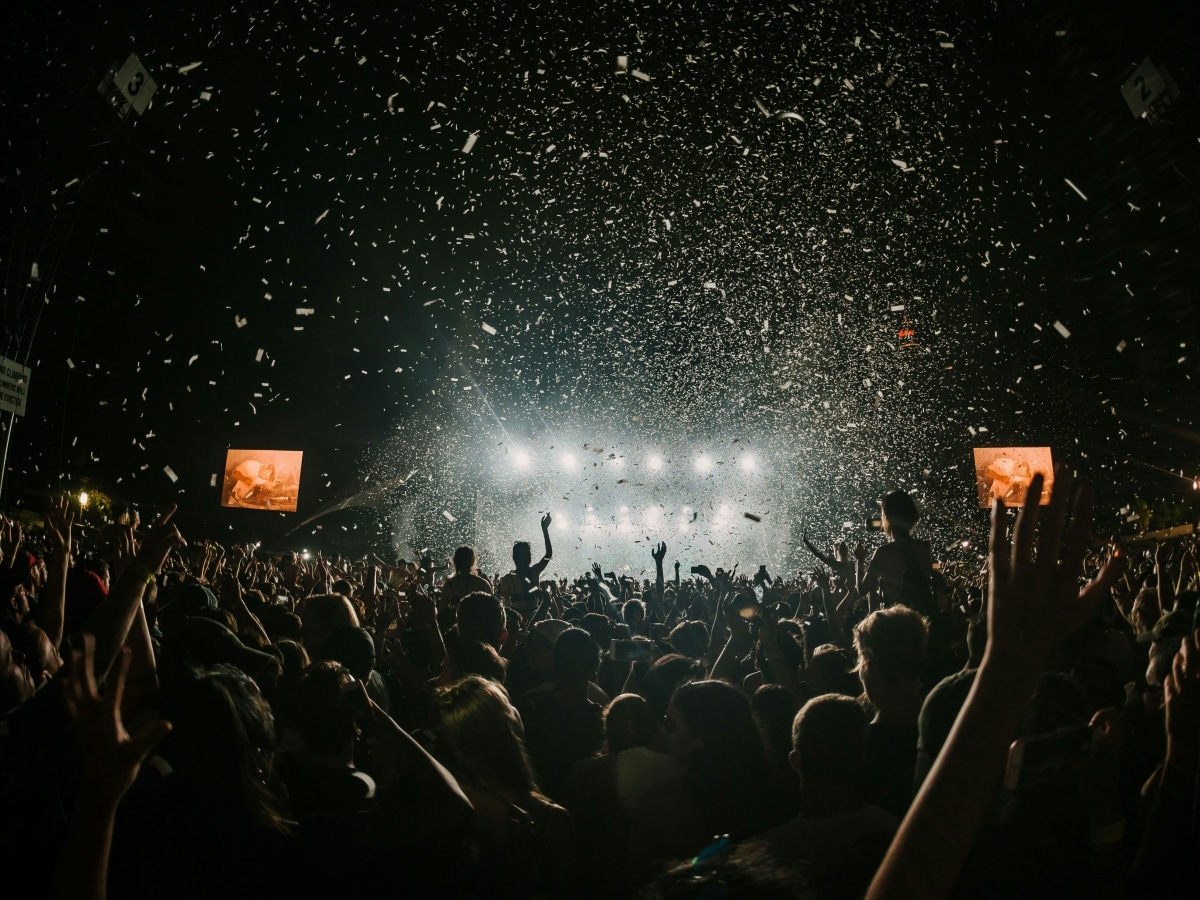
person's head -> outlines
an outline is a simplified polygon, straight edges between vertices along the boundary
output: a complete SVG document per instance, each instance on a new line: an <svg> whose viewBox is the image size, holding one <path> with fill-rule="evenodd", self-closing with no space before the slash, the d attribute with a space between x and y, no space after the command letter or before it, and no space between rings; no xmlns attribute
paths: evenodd
<svg viewBox="0 0 1200 900"><path fill-rule="evenodd" d="M709 639L708 629L703 622L694 620L680 623L670 632L669 641L677 652L693 659L702 659L706 651Z"/></svg>
<svg viewBox="0 0 1200 900"><path fill-rule="evenodd" d="M555 643L553 654L555 679L561 684L576 684L589 681L595 674L599 664L599 652L594 640L587 631L579 628L571 627L562 632Z"/></svg>
<svg viewBox="0 0 1200 900"><path fill-rule="evenodd" d="M703 671L696 660L679 654L668 654L655 661L650 667L641 681L641 694L647 700L656 718L661 719L665 714L672 696L680 685L703 678Z"/></svg>
<svg viewBox="0 0 1200 900"><path fill-rule="evenodd" d="M503 644L508 634L505 624L505 612L500 598L488 593L480 591L466 595L459 603L456 614L457 628L461 639L465 641L481 641L499 649Z"/></svg>
<svg viewBox="0 0 1200 900"><path fill-rule="evenodd" d="M792 750L788 761L800 775L805 786L820 784L848 787L857 784L865 761L868 731L868 719L861 705L853 698L836 694L827 694L809 700L796 715L792 728Z"/></svg>
<svg viewBox="0 0 1200 900"><path fill-rule="evenodd" d="M462 546L457 549L453 556L453 565L456 574L461 574L474 573L476 570L477 560L476 551L471 546Z"/></svg>
<svg viewBox="0 0 1200 900"><path fill-rule="evenodd" d="M598 647L609 648L613 635L612 625L607 616L600 613L586 613L579 621L578 626L590 632Z"/></svg>
<svg viewBox="0 0 1200 900"><path fill-rule="evenodd" d="M744 835L754 821L761 821L768 782L766 754L747 699L744 693L726 682L707 680L683 685L673 695L663 723L667 753L686 769L685 781L692 801L705 813L707 826L715 831Z"/></svg>
<svg viewBox="0 0 1200 900"><path fill-rule="evenodd" d="M834 644L825 644L816 648L805 670L806 683L819 694L834 693L856 696L862 694L862 685L858 675L854 670L855 663L848 651Z"/></svg>
<svg viewBox="0 0 1200 900"><path fill-rule="evenodd" d="M882 502L882 523L885 531L889 536L908 535L919 521L919 513L915 502L908 493L902 490L895 490L886 495Z"/></svg>
<svg viewBox="0 0 1200 900"><path fill-rule="evenodd" d="M238 833L245 828L287 831L279 800L268 786L276 746L274 721L271 709L253 680L232 666L221 665L193 671L190 677L173 682L164 696L163 713L174 726L157 751L172 765L171 781L185 794L189 814L197 821L215 823L225 835Z"/></svg>
<svg viewBox="0 0 1200 900"><path fill-rule="evenodd" d="M479 789L510 790L525 794L538 793L535 776L518 729L519 718L503 687L488 679L473 676L438 691L439 730L451 750L455 775Z"/></svg>
<svg viewBox="0 0 1200 900"><path fill-rule="evenodd" d="M322 658L323 645L330 633L341 627L359 627L359 621L353 606L347 597L336 593L312 596L306 599L300 612L302 627L302 639L306 649L314 660Z"/></svg>
<svg viewBox="0 0 1200 900"><path fill-rule="evenodd" d="M559 636L570 627L570 623L557 619L545 619L538 622L530 628L525 645L527 663L535 675L544 681L553 678L555 669L554 650Z"/></svg>
<svg viewBox="0 0 1200 900"><path fill-rule="evenodd" d="M623 694L611 700L604 714L605 736L605 753L612 754L636 747L647 746L653 739L658 726L649 705L641 696L634 694Z"/></svg>
<svg viewBox="0 0 1200 900"><path fill-rule="evenodd" d="M345 666L353 677L359 680L368 679L375 666L375 648L374 641L369 632L359 627L344 626L331 631L323 646L323 658L337 662Z"/></svg>
<svg viewBox="0 0 1200 900"><path fill-rule="evenodd" d="M646 616L646 607L644 602L638 599L630 599L623 604L622 615L624 622L632 628L640 627L645 620Z"/></svg>
<svg viewBox="0 0 1200 900"><path fill-rule="evenodd" d="M518 570L526 569L531 566L532 558L532 552L530 544L524 541L514 543L512 554L513 561Z"/></svg>
<svg viewBox="0 0 1200 900"><path fill-rule="evenodd" d="M352 758L354 741L359 731L346 691L355 688L355 680L350 671L339 662L325 660L309 666L290 695L289 706L293 725L305 743L307 749L317 757L344 761Z"/></svg>
<svg viewBox="0 0 1200 900"><path fill-rule="evenodd" d="M11 636L15 646L24 654L27 667L36 684L50 680L59 670L63 663L62 657L50 638L33 620L27 619L14 632Z"/></svg>
<svg viewBox="0 0 1200 900"><path fill-rule="evenodd" d="M32 696L36 688L36 683L26 664L25 654L14 647L6 631L0 630L0 713L7 712L19 706Z"/></svg>
<svg viewBox="0 0 1200 900"><path fill-rule="evenodd" d="M890 691L908 687L918 682L925 663L928 629L925 620L920 614L905 606L894 606L874 611L854 627L854 644L859 656L859 673L868 698L877 707L885 702L885 697Z"/></svg>
<svg viewBox="0 0 1200 900"><path fill-rule="evenodd" d="M757 688L750 698L751 710L770 760L775 766L786 767L789 754L792 749L792 732L793 720L796 714L796 703L790 691L781 685L765 684Z"/></svg>

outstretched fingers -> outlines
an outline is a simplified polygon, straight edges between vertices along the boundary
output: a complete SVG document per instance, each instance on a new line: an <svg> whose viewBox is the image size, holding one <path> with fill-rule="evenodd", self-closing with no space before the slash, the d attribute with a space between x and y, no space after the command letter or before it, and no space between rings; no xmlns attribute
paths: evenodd
<svg viewBox="0 0 1200 900"><path fill-rule="evenodd" d="M1040 472L1033 476L1017 519L1014 531L1011 550L1011 565L1015 567L1032 561L1035 536L1039 514L1039 506L1044 484L1044 477Z"/></svg>

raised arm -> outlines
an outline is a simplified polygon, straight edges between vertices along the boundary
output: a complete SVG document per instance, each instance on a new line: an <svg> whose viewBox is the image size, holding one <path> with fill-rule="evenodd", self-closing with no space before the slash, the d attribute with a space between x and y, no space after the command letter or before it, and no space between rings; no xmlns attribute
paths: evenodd
<svg viewBox="0 0 1200 900"><path fill-rule="evenodd" d="M143 541L133 562L118 579L103 602L98 606L86 622L83 630L95 636L94 670L98 682L104 679L125 642L138 611L146 586L155 578L172 550L186 546L186 542L170 520L177 508L172 505L160 516Z"/></svg>
<svg viewBox="0 0 1200 900"><path fill-rule="evenodd" d="M1051 501L1035 542L1044 477L1035 475L1021 511L1011 545L1006 532L1004 506L993 502L990 553L991 573L987 647L972 688L942 750L901 825L866 895L871 900L896 897L939 898L949 896L990 804L1021 717L1043 667L1056 646L1085 623L1106 596L1124 558L1119 556L1103 568L1097 578L1081 590L1076 586L1092 519L1091 490L1080 491L1060 564L1059 557L1073 482L1069 472L1061 468L1056 475Z"/></svg>
<svg viewBox="0 0 1200 900"><path fill-rule="evenodd" d="M75 514L68 497L59 496L53 499L45 517L46 531L50 546L47 581L38 615L38 623L56 649L62 645L64 624L67 576L72 548L72 528Z"/></svg>

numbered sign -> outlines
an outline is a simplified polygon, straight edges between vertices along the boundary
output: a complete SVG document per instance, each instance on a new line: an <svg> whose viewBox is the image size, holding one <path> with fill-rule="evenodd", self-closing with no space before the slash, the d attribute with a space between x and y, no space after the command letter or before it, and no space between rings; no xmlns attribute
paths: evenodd
<svg viewBox="0 0 1200 900"><path fill-rule="evenodd" d="M1122 88L1122 93L1135 118L1146 118L1152 121L1158 118L1161 114L1179 95L1179 89L1165 68L1159 70L1148 57L1142 62Z"/></svg>
<svg viewBox="0 0 1200 900"><path fill-rule="evenodd" d="M131 111L142 116L158 86L135 54L131 54L124 64L115 72L111 71L99 87L100 92L105 96L121 118L126 118Z"/></svg>
<svg viewBox="0 0 1200 900"><path fill-rule="evenodd" d="M0 357L0 410L12 412L17 415L24 416L30 377L30 369L4 357Z"/></svg>

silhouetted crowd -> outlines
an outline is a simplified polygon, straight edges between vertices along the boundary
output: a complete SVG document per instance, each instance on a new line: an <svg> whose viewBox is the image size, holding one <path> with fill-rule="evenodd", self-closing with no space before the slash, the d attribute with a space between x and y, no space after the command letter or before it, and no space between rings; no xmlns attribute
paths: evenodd
<svg viewBox="0 0 1200 900"><path fill-rule="evenodd" d="M593 569L575 579L548 580L551 517L541 520L543 556L516 542L511 571L488 578L467 546L448 561L312 558L184 539L166 513L149 526L125 517L82 540L69 500L57 498L30 536L8 519L0 531L0 883L5 897L171 897L360 896L737 898L1198 896L1197 796L1200 726L1197 539L1110 544L1092 540L1089 491L1060 470L1046 507L1039 476L1017 518L997 505L985 564L941 563L919 534L917 504L900 490L882 499L885 544L814 546L810 571L783 574L667 562L667 544L651 548L652 580Z"/></svg>

